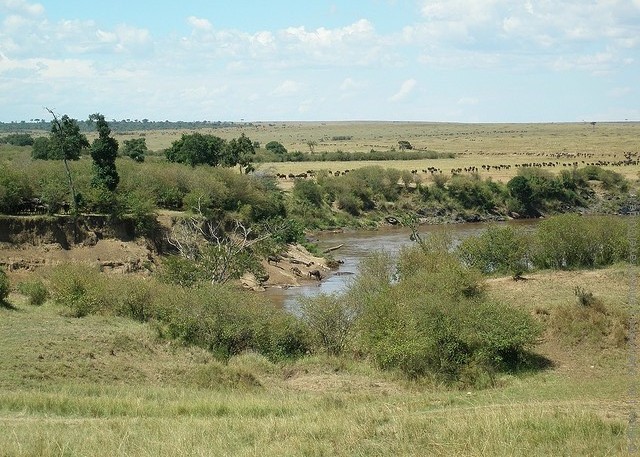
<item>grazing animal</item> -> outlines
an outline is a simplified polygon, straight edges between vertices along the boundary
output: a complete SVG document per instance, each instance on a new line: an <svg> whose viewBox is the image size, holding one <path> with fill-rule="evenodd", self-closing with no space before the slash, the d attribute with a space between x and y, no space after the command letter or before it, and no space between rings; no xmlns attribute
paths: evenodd
<svg viewBox="0 0 640 457"><path fill-rule="evenodd" d="M319 282L322 278L321 274L319 270L312 270L311 272L310 270L308 274L310 278L311 277L316 278Z"/></svg>
<svg viewBox="0 0 640 457"><path fill-rule="evenodd" d="M275 255L268 255L267 259L267 263L270 264L273 262L275 265L279 265L278 264L281 259L279 256Z"/></svg>
<svg viewBox="0 0 640 457"><path fill-rule="evenodd" d="M302 274L301 270L297 267L295 267L295 266L291 268L291 270L294 274L294 275L298 276L302 276Z"/></svg>

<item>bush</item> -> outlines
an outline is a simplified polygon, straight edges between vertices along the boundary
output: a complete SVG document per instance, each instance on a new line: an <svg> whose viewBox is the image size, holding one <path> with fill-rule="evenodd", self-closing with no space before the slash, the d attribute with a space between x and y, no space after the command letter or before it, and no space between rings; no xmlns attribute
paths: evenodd
<svg viewBox="0 0 640 457"><path fill-rule="evenodd" d="M303 202L309 203L316 206L321 206L323 202L322 188L316 182L300 179L296 179L294 183L293 192L292 190L293 196Z"/></svg>
<svg viewBox="0 0 640 457"><path fill-rule="evenodd" d="M497 205L500 200L498 193L499 187L493 186L490 180L484 181L480 179L479 175L465 176L458 175L451 178L448 184L447 189L449 195L466 209L472 209L484 211L490 211Z"/></svg>
<svg viewBox="0 0 640 457"><path fill-rule="evenodd" d="M482 234L464 239L457 248L457 253L466 265L477 268L484 273L516 273L525 271L529 269L529 240L525 234L511 226L490 225Z"/></svg>
<svg viewBox="0 0 640 457"><path fill-rule="evenodd" d="M537 216L546 211L553 211L562 210L564 206L584 205L586 199L581 195L587 192L588 186L585 182L572 174L563 173L557 178L548 171L535 168L521 168L516 176L507 183L507 187L516 207L517 212L530 216Z"/></svg>
<svg viewBox="0 0 640 457"><path fill-rule="evenodd" d="M296 318L282 310L260 303L256 296L221 285L205 285L191 289L159 283L152 279L144 281L137 278L107 276L97 271L74 265L62 265L53 271L50 278L53 298L60 304L69 308L69 316L80 317L93 314L122 316L143 322L154 321L161 336L176 339L184 343L202 347L210 351L218 358L225 359L248 350L253 350L273 360L300 356L309 349L305 328Z"/></svg>
<svg viewBox="0 0 640 457"><path fill-rule="evenodd" d="M172 284L184 287L192 287L201 282L205 279L200 268L198 267L196 263L178 255L165 257L163 260L159 275L159 279L160 279L168 284Z"/></svg>
<svg viewBox="0 0 640 457"><path fill-rule="evenodd" d="M5 272L1 269L0 270L0 303L5 303L5 301L9 294L10 290L10 283L8 278Z"/></svg>
<svg viewBox="0 0 640 457"><path fill-rule="evenodd" d="M44 284L41 280L33 280L35 281L22 282L17 285L17 290L22 294L26 296L28 300L28 304L34 306L40 306L46 301L49 296L49 292Z"/></svg>
<svg viewBox="0 0 640 457"><path fill-rule="evenodd" d="M522 361L525 351L535 343L540 333L540 328L526 312L486 300L482 291L482 280L479 272L465 267L451 254L432 243L407 249L400 254L397 283L376 281L383 284L358 301L361 316L358 322L358 341L360 350L371 357L382 368L399 370L412 378L430 375L447 382L464 382L479 385L492 378L493 371L517 368Z"/></svg>
<svg viewBox="0 0 640 457"><path fill-rule="evenodd" d="M629 317L627 313L619 309L612 308L606 305L602 300L583 288L577 287L573 291L577 299L575 303L562 305L553 311L549 324L549 329L568 344L577 345L581 344L596 345L600 348L605 346L622 347L627 343L629 328Z"/></svg>
<svg viewBox="0 0 640 457"><path fill-rule="evenodd" d="M100 277L97 269L89 269L85 267L70 265L62 265L54 269L50 277L52 298L59 304L69 308L69 315L73 317L82 317L92 314L106 314L113 306L113 297L108 295L106 278Z"/></svg>
<svg viewBox="0 0 640 457"><path fill-rule="evenodd" d="M29 146L33 145L34 141L31 135L26 133L14 133L0 138L0 143L4 143L16 146Z"/></svg>
<svg viewBox="0 0 640 457"><path fill-rule="evenodd" d="M621 192L625 192L628 191L629 185L628 181L624 177L624 176L611 170L609 170L593 165L589 165L578 170L577 173L583 180L596 180L602 182L602 187L606 190L617 190Z"/></svg>
<svg viewBox="0 0 640 457"><path fill-rule="evenodd" d="M629 255L629 243L627 222L619 218L608 216L583 217L575 214L567 214L550 218L540 222L535 233L533 249L533 259L535 266L542 268L565 269L585 267L589 268L609 265L617 261L626 260Z"/></svg>
<svg viewBox="0 0 640 457"><path fill-rule="evenodd" d="M314 297L306 297L301 300L301 308L302 319L307 325L317 346L331 355L339 355L344 351L353 335L353 328L358 316L357 311L347 298L336 295L321 294Z"/></svg>
<svg viewBox="0 0 640 457"><path fill-rule="evenodd" d="M5 165L0 165L0 213L10 214L14 214L20 211L21 205L24 201L31 199L33 195L33 190L29 181L28 175L22 170L18 170L12 167Z"/></svg>

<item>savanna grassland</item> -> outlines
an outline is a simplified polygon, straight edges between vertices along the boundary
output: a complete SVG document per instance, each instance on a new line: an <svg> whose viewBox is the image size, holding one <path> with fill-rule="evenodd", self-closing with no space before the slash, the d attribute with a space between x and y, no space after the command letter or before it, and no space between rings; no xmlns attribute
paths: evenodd
<svg viewBox="0 0 640 457"><path fill-rule="evenodd" d="M11 295L12 309L0 308L0 336L4 346L0 358L0 420L3 430L0 440L3 455L29 456L39 455L399 455L631 455L629 438L637 431L628 424L629 407L633 407L635 370L628 367L629 352L598 333L597 316L584 323L595 340L576 339L561 326L550 325L535 351L544 361L545 368L517 374L501 374L491 389L457 389L424 380L411 382L397 373L377 370L368 364L339 357L315 356L276 364L252 352L232 357L226 364L216 360L207 351L161 340L150 326L122 318L90 316L80 319L67 317L52 301L39 307L29 306L22 295ZM621 265L590 272L536 273L522 283L499 277L488 281L488 293L543 319L560 319L557 308L575 306L574 287L587 287L603 300L610 314L626 307L629 267Z"/></svg>
<svg viewBox="0 0 640 457"><path fill-rule="evenodd" d="M516 175L515 165L536 162L560 162L559 168L550 171L562 170L562 163L605 161L618 161L624 159L623 153L638 153L637 139L640 134L640 122L595 123L511 124L476 124L397 122L306 122L301 123L256 123L242 126L210 129L210 133L226 138L236 137L240 129L253 140L258 141L263 145L271 141L279 141L290 151L310 152L309 142L315 141L314 153L342 151L349 152L364 152L398 149L398 141L409 141L415 149L455 154L455 159L425 159L417 161L347 162L324 162L317 164L306 162L291 162L259 165L262 168L285 174L298 174L310 169L344 170L371 165L378 165L406 170L420 170L435 166L448 173L452 168L480 167L484 165L496 166L501 164L512 165L511 169L492 169L481 174L503 182ZM149 149L156 150L167 148L186 131L158 131L145 133ZM628 177L636 178L640 167L635 165L626 167L610 167Z"/></svg>
<svg viewBox="0 0 640 457"><path fill-rule="evenodd" d="M0 233L0 285L0 456L341 455L463 455L467 456L634 455L640 442L640 428L634 419L639 398L637 328L638 227L629 215L636 211L633 190L638 188L637 141L640 123L482 124L319 122L315 123L253 123L196 130L232 141L242 134L258 144L254 172L245 164L216 162L216 166L168 162L164 151L191 130L113 130L117 141L144 137L149 150L141 161L122 155L113 160L120 178L115 192L96 185L87 153L69 164L79 197L73 213L61 160L34 160L31 147L0 145L0 224L8 233ZM310 245L304 231L341 227L378 227L391 222L411 227L415 244L392 259L376 252L365 261L344 294L302 298L299 316L273 305L263 294L239 289L238 278L247 272L260 279L281 266L290 246ZM545 216L533 231L490 223L481 234L455 243L445 236L420 239L418 221L442 223ZM401 154L399 141L438 158L414 160L311 161L322 154L385 151ZM269 161L265 145L274 141L305 156L305 161ZM287 256L291 278L301 260ZM300 180L279 176L309 172Z"/></svg>

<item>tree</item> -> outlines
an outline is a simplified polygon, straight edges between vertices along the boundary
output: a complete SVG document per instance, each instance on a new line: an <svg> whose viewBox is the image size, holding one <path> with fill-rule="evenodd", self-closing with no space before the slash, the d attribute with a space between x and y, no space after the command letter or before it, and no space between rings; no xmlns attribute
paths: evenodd
<svg viewBox="0 0 640 457"><path fill-rule="evenodd" d="M399 148L401 151L408 150L412 150L413 148L409 141L403 140L399 141L398 142Z"/></svg>
<svg viewBox="0 0 640 457"><path fill-rule="evenodd" d="M317 142L314 140L312 140L307 142L307 146L309 147L311 153L313 154L314 152L315 146L317 146Z"/></svg>
<svg viewBox="0 0 640 457"><path fill-rule="evenodd" d="M225 153L226 142L223 138L208 134L192 133L194 134L183 134L181 139L174 141L171 147L165 151L166 158L170 162L174 162L187 164L193 167L200 164L207 164L213 166L219 165Z"/></svg>
<svg viewBox="0 0 640 457"><path fill-rule="evenodd" d="M34 160L48 160L50 153L50 142L48 138L44 137L39 137L34 140L32 148L32 153L31 155Z"/></svg>
<svg viewBox="0 0 640 457"><path fill-rule="evenodd" d="M99 137L92 142L91 149L91 155L94 162L93 166L94 174L92 181L92 186L97 187L104 187L113 193L119 182L119 176L117 172L115 162L118 150L118 142L111 135L111 129L102 114L96 113L89 116L89 121L96 122L96 125Z"/></svg>
<svg viewBox="0 0 640 457"><path fill-rule="evenodd" d="M266 143L265 148L269 151L276 154L285 154L287 153L287 149L280 143L276 141L271 141L271 142Z"/></svg>
<svg viewBox="0 0 640 457"><path fill-rule="evenodd" d="M89 147L89 143L85 135L80 133L80 129L77 120L70 118L64 114L60 120L52 109L46 108L53 118L49 143L49 158L54 159L63 160L69 184L73 212L77 214L77 203L75 190L70 169L68 163L71 160L78 160L83 148Z"/></svg>
<svg viewBox="0 0 640 457"><path fill-rule="evenodd" d="M240 172L248 173L254 170L252 163L253 156L255 155L255 150L252 141L242 133L238 139L232 139L227 145L225 157L225 164L229 166L235 166L237 163L240 167Z"/></svg>
<svg viewBox="0 0 640 457"><path fill-rule="evenodd" d="M198 207L196 215L177 220L166 240L178 251L180 256L194 264L193 274L204 277L213 284L223 284L232 279L238 278L245 272L258 265L252 247L270 237L270 232L259 236L253 236L252 229L237 220L233 221L232 229L225 229L225 224L221 221L216 223L206 218Z"/></svg>
<svg viewBox="0 0 640 457"><path fill-rule="evenodd" d="M145 155L148 151L145 138L137 138L137 139L124 140L124 149L123 154L129 157L138 162L144 162L145 158Z"/></svg>
<svg viewBox="0 0 640 457"><path fill-rule="evenodd" d="M10 134L5 137L0 138L0 143L4 143L16 146L29 146L33 145L34 140L30 134L24 133L17 133L13 134Z"/></svg>

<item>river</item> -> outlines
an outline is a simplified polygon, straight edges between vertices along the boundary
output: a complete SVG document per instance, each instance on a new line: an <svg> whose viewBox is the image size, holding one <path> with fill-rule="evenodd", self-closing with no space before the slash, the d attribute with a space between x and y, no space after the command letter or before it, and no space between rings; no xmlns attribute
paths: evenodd
<svg viewBox="0 0 640 457"><path fill-rule="evenodd" d="M321 293L338 293L342 291L357 272L360 261L372 252L381 251L389 253L393 256L397 255L401 248L415 243L410 238L410 230L398 227L388 227L373 231L359 230L353 230L336 233L322 233L313 239L322 250L339 245L344 245L333 253L334 258L343 262L338 270L329 274L320 283L310 283L302 286L285 289L279 288L269 288L266 293L277 304L295 313L298 308L298 301L301 296L312 296ZM440 232L449 232L455 245L466 237L479 234L489 226L485 223L465 223L463 224L431 225L420 226L419 233L424 239L432 234ZM502 223L528 229L532 229L538 221L532 220L520 220Z"/></svg>

